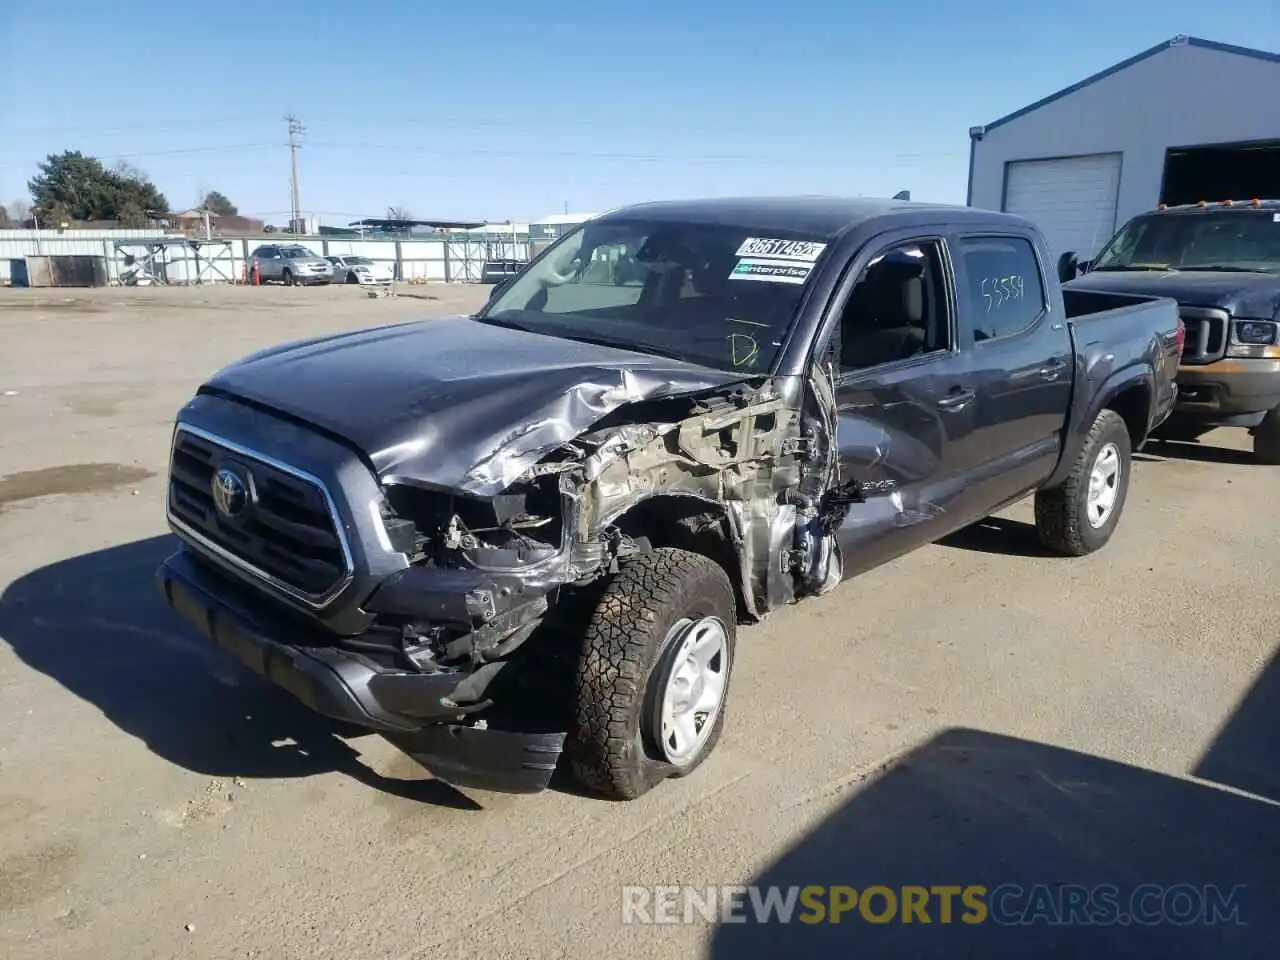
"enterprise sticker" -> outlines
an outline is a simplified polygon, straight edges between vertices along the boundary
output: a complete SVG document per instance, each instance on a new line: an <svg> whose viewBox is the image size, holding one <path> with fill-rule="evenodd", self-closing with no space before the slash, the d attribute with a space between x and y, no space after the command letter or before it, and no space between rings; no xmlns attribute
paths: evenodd
<svg viewBox="0 0 1280 960"><path fill-rule="evenodd" d="M818 242L748 237L736 252L736 257L757 257L814 263L825 249L827 244Z"/></svg>
<svg viewBox="0 0 1280 960"><path fill-rule="evenodd" d="M759 259L741 259L732 269L729 280L751 280L795 284L804 284L812 269L812 265L783 261Z"/></svg>

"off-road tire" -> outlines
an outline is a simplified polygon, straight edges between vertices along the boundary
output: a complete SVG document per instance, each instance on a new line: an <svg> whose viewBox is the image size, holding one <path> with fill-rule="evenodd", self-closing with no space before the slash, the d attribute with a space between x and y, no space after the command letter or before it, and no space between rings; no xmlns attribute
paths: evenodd
<svg viewBox="0 0 1280 960"><path fill-rule="evenodd" d="M1083 556L1101 549L1110 539L1123 513L1132 467L1131 439L1125 421L1114 411L1106 409L1099 412L1065 481L1054 488L1037 491L1035 498L1035 517L1037 532L1042 543L1053 550L1069 556ZM1120 466L1119 489L1111 514L1102 526L1095 528L1087 520L1087 499L1090 474L1100 453L1108 443L1114 443L1119 451Z"/></svg>
<svg viewBox="0 0 1280 960"><path fill-rule="evenodd" d="M1280 465L1280 407L1276 407L1268 412L1259 426L1255 429L1253 439L1253 447L1255 459L1264 464L1271 465Z"/></svg>
<svg viewBox="0 0 1280 960"><path fill-rule="evenodd" d="M606 585L587 622L577 673L574 727L565 747L572 775L589 791L610 799L629 800L642 796L665 779L690 775L712 752L722 732L734 659L736 604L733 586L722 566L705 556L681 549L659 548L626 562ZM667 762L647 731L655 697L650 684L667 651L664 642L679 619L717 616L724 626L729 659L724 698L704 746L691 762L681 768Z"/></svg>

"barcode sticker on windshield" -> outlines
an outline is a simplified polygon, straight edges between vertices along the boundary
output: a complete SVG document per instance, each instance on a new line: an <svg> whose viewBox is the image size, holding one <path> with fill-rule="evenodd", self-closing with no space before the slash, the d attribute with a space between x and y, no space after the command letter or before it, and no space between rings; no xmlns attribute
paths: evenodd
<svg viewBox="0 0 1280 960"><path fill-rule="evenodd" d="M825 249L827 244L818 242L748 237L736 252L737 257L758 257L814 263Z"/></svg>
<svg viewBox="0 0 1280 960"><path fill-rule="evenodd" d="M790 262L783 260L754 259L744 258L737 262L731 272L729 280L753 280L803 285L813 268L812 264Z"/></svg>

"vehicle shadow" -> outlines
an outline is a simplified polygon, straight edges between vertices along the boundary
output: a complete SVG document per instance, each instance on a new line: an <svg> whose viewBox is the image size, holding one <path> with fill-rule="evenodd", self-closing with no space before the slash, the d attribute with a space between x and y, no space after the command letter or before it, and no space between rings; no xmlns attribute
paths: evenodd
<svg viewBox="0 0 1280 960"><path fill-rule="evenodd" d="M761 922L747 903L744 922L720 923L713 935L708 955L719 960L827 956L1034 958L1099 957L1259 958L1280 955L1280 807L1223 790L1060 748L970 729L950 729L905 755L748 884L773 887L848 886L861 893L876 884L898 893L898 909L887 922L868 922L855 906L836 923L803 921L811 913L802 899L789 923ZM943 913L941 895L933 891L910 922L902 922L902 887L956 887L950 919ZM986 916L970 911L959 891L974 884L985 887ZM883 892L866 901L873 919L887 912ZM1206 923L1194 908L1213 903L1218 910L1217 923ZM1112 886L1110 915L1102 885Z"/></svg>
<svg viewBox="0 0 1280 960"><path fill-rule="evenodd" d="M1040 542L1034 524L1002 517L988 517L937 541L938 545L975 552L1009 556L1034 557L1054 557L1054 552Z"/></svg>
<svg viewBox="0 0 1280 960"><path fill-rule="evenodd" d="M1251 452L1224 447L1213 446L1195 442L1153 440L1144 446L1140 454L1134 456L1150 462L1162 462L1168 460L1180 460L1220 464L1257 465L1258 462Z"/></svg>
<svg viewBox="0 0 1280 960"><path fill-rule="evenodd" d="M364 764L345 739L365 732L315 714L245 668L197 634L162 602L152 578L161 561L177 547L176 538L161 536L78 556L37 570L13 582L0 597L0 635L23 662L96 707L119 728L143 741L157 755L188 770L217 777L292 778L337 771L392 795L464 810L480 810L481 805L437 779L406 780L384 777Z"/></svg>
<svg viewBox="0 0 1280 960"><path fill-rule="evenodd" d="M1192 772L1196 777L1266 798L1280 805L1280 648L1278 648ZM1280 864L1280 848L1273 853ZM1280 808L1275 815L1280 819Z"/></svg>

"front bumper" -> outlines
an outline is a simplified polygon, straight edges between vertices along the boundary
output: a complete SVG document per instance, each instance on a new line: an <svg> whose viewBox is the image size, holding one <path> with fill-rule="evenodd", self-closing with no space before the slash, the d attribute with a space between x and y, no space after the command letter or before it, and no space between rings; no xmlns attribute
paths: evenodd
<svg viewBox="0 0 1280 960"><path fill-rule="evenodd" d="M184 547L167 559L156 572L157 583L167 603L205 635L253 671L287 691L317 713L380 732L441 780L459 786L513 793L535 793L548 786L564 744L565 733L527 733L488 729L453 722L461 711L441 704L469 674L461 672L425 674L382 667L363 656L332 646L317 646L300 624L253 601L236 586L203 566Z"/></svg>
<svg viewBox="0 0 1280 960"><path fill-rule="evenodd" d="M1254 415L1260 416L1280 404L1280 359L1224 359L1211 364L1179 367L1177 374L1178 396L1173 419L1185 422L1228 425L1228 421L1245 420Z"/></svg>

